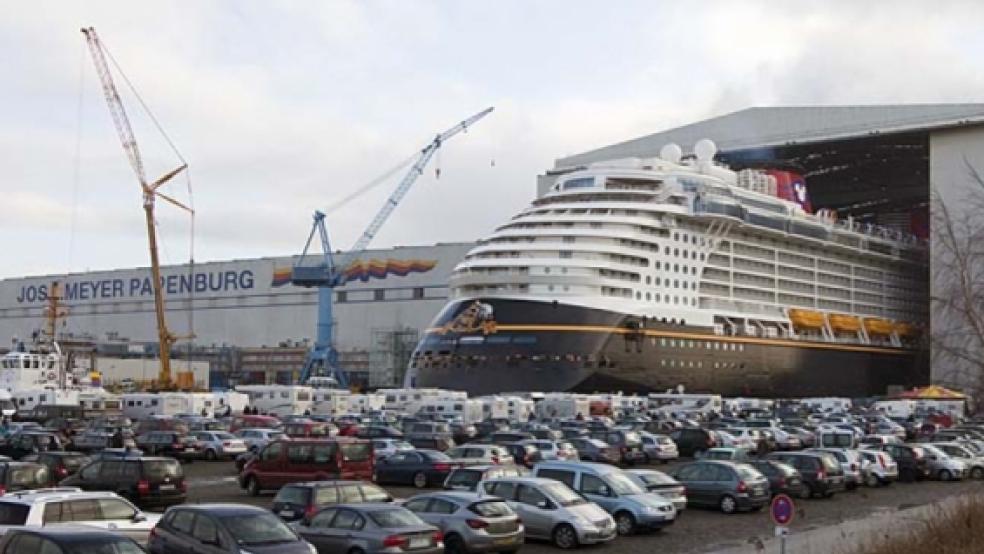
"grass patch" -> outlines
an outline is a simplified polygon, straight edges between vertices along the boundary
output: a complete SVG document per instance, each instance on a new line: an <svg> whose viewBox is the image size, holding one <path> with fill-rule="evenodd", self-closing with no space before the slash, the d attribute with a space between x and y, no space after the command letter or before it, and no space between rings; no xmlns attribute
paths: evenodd
<svg viewBox="0 0 984 554"><path fill-rule="evenodd" d="M878 530L878 537L867 541L855 548L847 550L846 554L915 554L922 553L945 554L979 554L984 552L984 495L968 495L946 504L935 513L919 517L900 515L893 519L890 527Z"/></svg>

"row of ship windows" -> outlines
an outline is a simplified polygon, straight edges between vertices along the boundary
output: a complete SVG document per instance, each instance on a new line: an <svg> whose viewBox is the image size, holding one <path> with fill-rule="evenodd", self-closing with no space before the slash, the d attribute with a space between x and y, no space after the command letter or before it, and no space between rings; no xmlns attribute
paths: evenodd
<svg viewBox="0 0 984 554"><path fill-rule="evenodd" d="M678 361L673 359L669 360L665 359L661 359L660 362L661 367L668 367L672 368L676 367L685 368L695 368L700 369L704 367L704 362L700 360L696 361L690 360L685 361L681 360ZM713 369L737 369L745 365L736 362L713 362ZM712 364L708 363L709 367Z"/></svg>
<svg viewBox="0 0 984 554"><path fill-rule="evenodd" d="M741 343L710 341L676 339L662 337L658 340L661 347L698 349L731 351L736 352L743 352L745 345ZM655 345L655 339L653 341Z"/></svg>

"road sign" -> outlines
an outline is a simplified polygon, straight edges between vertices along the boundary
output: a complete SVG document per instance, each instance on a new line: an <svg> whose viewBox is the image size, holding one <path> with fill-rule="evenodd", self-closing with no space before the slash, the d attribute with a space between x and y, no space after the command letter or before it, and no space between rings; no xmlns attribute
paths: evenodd
<svg viewBox="0 0 984 554"><path fill-rule="evenodd" d="M793 500L788 496L784 494L779 494L773 498L770 509L770 513L773 520L777 526L787 526L793 520L795 508Z"/></svg>

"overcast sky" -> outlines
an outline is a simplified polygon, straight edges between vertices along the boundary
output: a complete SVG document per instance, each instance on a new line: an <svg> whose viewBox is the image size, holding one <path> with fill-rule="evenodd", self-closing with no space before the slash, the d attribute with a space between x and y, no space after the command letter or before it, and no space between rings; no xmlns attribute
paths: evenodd
<svg viewBox="0 0 984 554"><path fill-rule="evenodd" d="M846 2L468 1L357 1L20 2L5 0L0 27L0 164L2 277L146 265L148 257L139 190L118 141L79 27L92 25L189 163L196 218L195 258L200 261L292 254L303 246L313 209L326 207L412 155L436 133L491 104L497 111L442 149L439 180L431 166L374 241L373 247L475 240L522 208L534 196L535 177L560 157L754 105L851 104L918 102L984 102L984 4L977 2ZM399 178L394 178L328 217L335 248L350 247ZM152 179L179 162L117 77ZM163 203L159 207L164 262L179 263L189 259L188 219ZM187 182L180 177L166 191L185 201Z"/></svg>

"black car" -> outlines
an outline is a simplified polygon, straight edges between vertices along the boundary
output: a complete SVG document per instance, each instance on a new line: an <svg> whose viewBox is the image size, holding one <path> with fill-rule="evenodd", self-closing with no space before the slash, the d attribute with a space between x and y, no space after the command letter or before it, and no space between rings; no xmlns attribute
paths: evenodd
<svg viewBox="0 0 984 554"><path fill-rule="evenodd" d="M796 469L785 463L774 460L760 460L757 459L744 462L753 467L761 473L768 479L772 495L781 494L785 494L795 497L801 497L804 493L805 484L803 482L802 477Z"/></svg>
<svg viewBox="0 0 984 554"><path fill-rule="evenodd" d="M493 433L490 437L490 442L494 444L505 445L510 443L514 443L526 440L533 440L536 438L531 433L512 431L501 431Z"/></svg>
<svg viewBox="0 0 984 554"><path fill-rule="evenodd" d="M377 485L360 481L313 481L285 485L278 492L274 499L271 510L283 520L290 522L309 518L325 506L343 503L364 503L393 502L393 497Z"/></svg>
<svg viewBox="0 0 984 554"><path fill-rule="evenodd" d="M89 462L89 458L84 453L69 451L49 451L24 457L21 461L29 461L41 464L48 468L49 474L50 484L55 485L61 480L77 472L84 464Z"/></svg>
<svg viewBox="0 0 984 554"><path fill-rule="evenodd" d="M154 506L168 506L182 503L186 500L187 486L182 468L179 462L173 458L155 457L128 457L117 459L109 459L91 462L72 475L61 481L59 485L79 487L86 490L113 491L141 507Z"/></svg>
<svg viewBox="0 0 984 554"><path fill-rule="evenodd" d="M200 456L197 439L184 433L175 431L153 431L141 435L136 438L136 446L151 455L161 455L189 461Z"/></svg>
<svg viewBox="0 0 984 554"><path fill-rule="evenodd" d="M5 444L0 445L0 454L8 456L14 459L19 459L28 455L48 451L64 451L64 442L58 433L42 430L23 430L11 436Z"/></svg>
<svg viewBox="0 0 984 554"><path fill-rule="evenodd" d="M883 444L880 449L889 454L897 462L899 473L899 480L905 482L910 482L927 478L931 475L931 470L928 464L928 460L923 449L917 446L906 444Z"/></svg>
<svg viewBox="0 0 984 554"><path fill-rule="evenodd" d="M311 554L311 548L303 539L275 515L261 508L240 504L203 504L176 506L168 509L149 538L148 549L152 554L185 554L189 553L216 554Z"/></svg>
<svg viewBox="0 0 984 554"><path fill-rule="evenodd" d="M416 436L408 439L407 440L414 448L422 450L435 450L443 452L457 445L451 437L436 436L425 437L421 436Z"/></svg>
<svg viewBox="0 0 984 554"><path fill-rule="evenodd" d="M378 461L375 467L373 480L378 483L410 485L420 488L444 483L448 474L461 465L442 452L431 450L417 450L413 451L400 452Z"/></svg>
<svg viewBox="0 0 984 554"><path fill-rule="evenodd" d="M365 427L359 430L356 436L359 438L404 438L403 432L396 428L391 426L386 426L375 425Z"/></svg>
<svg viewBox="0 0 984 554"><path fill-rule="evenodd" d="M698 428L682 428L670 431L669 436L677 446L680 456L687 456L692 457L709 449L718 446L716 434L710 430Z"/></svg>
<svg viewBox="0 0 984 554"><path fill-rule="evenodd" d="M542 460L542 454L538 448L532 444L512 443L500 444L505 448L512 457L514 464L531 468L538 462Z"/></svg>
<svg viewBox="0 0 984 554"><path fill-rule="evenodd" d="M32 462L17 462L11 461L0 463L0 495L9 492L43 488L50 485L50 472L47 467L41 464Z"/></svg>
<svg viewBox="0 0 984 554"><path fill-rule="evenodd" d="M820 496L827 498L832 497L835 493L846 490L846 478L841 465L832 454L821 452L775 452L768 456L769 460L779 461L793 467L800 473L804 486L801 492L801 497Z"/></svg>
<svg viewBox="0 0 984 554"><path fill-rule="evenodd" d="M110 552L114 554L143 554L144 550L132 539L107 530L81 526L57 526L11 528L5 533L0 541L0 554L31 554L35 553L52 554L85 554Z"/></svg>

